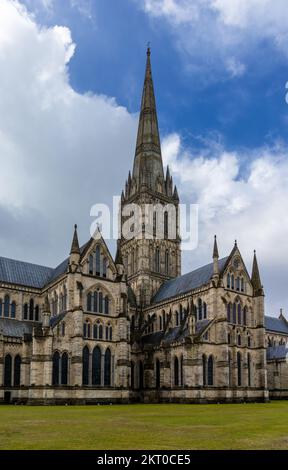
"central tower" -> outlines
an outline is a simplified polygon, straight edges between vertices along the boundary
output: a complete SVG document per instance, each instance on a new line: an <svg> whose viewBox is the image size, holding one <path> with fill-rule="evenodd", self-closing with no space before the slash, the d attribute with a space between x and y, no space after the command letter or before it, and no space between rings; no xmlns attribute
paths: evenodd
<svg viewBox="0 0 288 470"><path fill-rule="evenodd" d="M153 83L150 57L151 53L148 47L145 76L133 170L132 177L130 171L121 199L121 234L119 242L119 248L129 283L135 294L138 305L145 306L149 305L153 296L164 281L177 276L181 274L181 255L179 227L179 199L176 186L174 188L168 167L164 178L164 173ZM125 223L133 213L135 219L131 228L131 236L125 234Z"/></svg>

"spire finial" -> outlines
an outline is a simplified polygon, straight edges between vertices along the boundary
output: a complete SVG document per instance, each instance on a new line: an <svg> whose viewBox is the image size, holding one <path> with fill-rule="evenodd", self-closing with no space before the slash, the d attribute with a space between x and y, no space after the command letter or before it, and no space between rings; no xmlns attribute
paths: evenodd
<svg viewBox="0 0 288 470"><path fill-rule="evenodd" d="M80 250L78 238L77 228L77 224L75 224L74 227L74 233L71 248L70 255L73 254L79 254L80 256Z"/></svg>
<svg viewBox="0 0 288 470"><path fill-rule="evenodd" d="M147 46L147 56L150 56L151 54L151 45L150 41L148 41Z"/></svg>
<svg viewBox="0 0 288 470"><path fill-rule="evenodd" d="M254 250L253 264L252 271L251 280L253 288L254 294L254 295L258 296L259 295L263 295L263 287L261 281L258 264L256 253L256 250Z"/></svg>
<svg viewBox="0 0 288 470"><path fill-rule="evenodd" d="M213 257L213 277L216 279L219 275L219 263L218 265L219 255L217 241L217 237L215 234L214 239Z"/></svg>
<svg viewBox="0 0 288 470"><path fill-rule="evenodd" d="M214 239L214 244L213 255L213 259L217 258L218 260L219 256L218 247L217 241L217 237L215 234Z"/></svg>

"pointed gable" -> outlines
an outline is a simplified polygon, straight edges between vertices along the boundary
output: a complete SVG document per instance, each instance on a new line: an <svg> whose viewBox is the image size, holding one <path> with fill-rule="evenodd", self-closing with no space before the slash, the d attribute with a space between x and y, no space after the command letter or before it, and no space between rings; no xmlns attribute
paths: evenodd
<svg viewBox="0 0 288 470"><path fill-rule="evenodd" d="M115 263L98 227L93 237L88 241L82 254L80 262L84 269L84 273L91 274L105 277L110 271L114 276L117 272L116 268ZM108 262L105 268L105 260ZM85 270L87 266L87 273Z"/></svg>
<svg viewBox="0 0 288 470"><path fill-rule="evenodd" d="M251 291L252 295L252 286L250 277L236 241L235 240L235 244L229 256L228 256L226 264L222 272L222 277L225 287L231 288L233 290L238 290L243 292L240 285L239 290L237 287L238 278L241 282L242 277L244 281L246 286L245 292L247 293L247 286Z"/></svg>

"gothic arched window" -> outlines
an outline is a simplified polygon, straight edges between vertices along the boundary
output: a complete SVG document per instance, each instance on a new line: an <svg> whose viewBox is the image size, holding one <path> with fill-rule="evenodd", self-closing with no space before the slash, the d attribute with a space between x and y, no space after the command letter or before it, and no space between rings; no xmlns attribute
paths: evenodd
<svg viewBox="0 0 288 470"><path fill-rule="evenodd" d="M9 354L5 356L4 363L4 386L7 387L11 387L12 385L12 358L10 354Z"/></svg>
<svg viewBox="0 0 288 470"><path fill-rule="evenodd" d="M232 357L230 351L228 354L228 362L229 374L228 376L229 386L233 385L232 384Z"/></svg>
<svg viewBox="0 0 288 470"><path fill-rule="evenodd" d="M227 288L231 289L230 288L231 284L231 278L230 273L228 273L227 278Z"/></svg>
<svg viewBox="0 0 288 470"><path fill-rule="evenodd" d="M92 385L100 386L101 384L101 352L100 347L96 346L93 351L92 358Z"/></svg>
<svg viewBox="0 0 288 470"><path fill-rule="evenodd" d="M202 300L200 299L198 299L198 320L202 320Z"/></svg>
<svg viewBox="0 0 288 470"><path fill-rule="evenodd" d="M235 302L233 305L233 322L235 325L237 320L236 316L236 312L237 308Z"/></svg>
<svg viewBox="0 0 288 470"><path fill-rule="evenodd" d="M34 320L34 301L35 300L31 299L29 305L29 320L32 321Z"/></svg>
<svg viewBox="0 0 288 470"><path fill-rule="evenodd" d="M104 364L104 385L107 386L111 386L111 353L110 349L107 349L105 353Z"/></svg>
<svg viewBox="0 0 288 470"><path fill-rule="evenodd" d="M238 386L241 386L242 384L242 364L241 353L239 352L237 352L237 382Z"/></svg>
<svg viewBox="0 0 288 470"><path fill-rule="evenodd" d="M227 321L230 322L231 322L231 304L230 302L227 306Z"/></svg>
<svg viewBox="0 0 288 470"><path fill-rule="evenodd" d="M239 291L240 291L240 279L238 276L236 279L236 290Z"/></svg>
<svg viewBox="0 0 288 470"><path fill-rule="evenodd" d="M103 327L100 323L99 328L99 339L102 340L103 338Z"/></svg>
<svg viewBox="0 0 288 470"><path fill-rule="evenodd" d="M107 259L105 256L103 259L103 277L106 278L107 276Z"/></svg>
<svg viewBox="0 0 288 470"><path fill-rule="evenodd" d="M87 296L87 311L92 311L92 295L90 291Z"/></svg>
<svg viewBox="0 0 288 470"><path fill-rule="evenodd" d="M248 311L246 305L243 310L243 324L246 325L247 325L247 313Z"/></svg>
<svg viewBox="0 0 288 470"><path fill-rule="evenodd" d="M169 273L169 252L167 249L165 252L165 273L168 277Z"/></svg>
<svg viewBox="0 0 288 470"><path fill-rule="evenodd" d="M179 315L178 311L175 312L176 326L179 326Z"/></svg>
<svg viewBox="0 0 288 470"><path fill-rule="evenodd" d="M167 239L168 239L168 228L169 218L168 213L166 210L164 213L164 238Z"/></svg>
<svg viewBox="0 0 288 470"><path fill-rule="evenodd" d="M174 384L175 386L179 386L179 361L177 357L178 356L175 356L174 361Z"/></svg>
<svg viewBox="0 0 288 470"><path fill-rule="evenodd" d="M94 324L93 329L93 337L94 339L98 339L98 324Z"/></svg>
<svg viewBox="0 0 288 470"><path fill-rule="evenodd" d="M212 355L210 355L208 361L207 370L207 374L208 382L207 380L208 386L213 386L214 384L214 360Z"/></svg>
<svg viewBox="0 0 288 470"><path fill-rule="evenodd" d="M39 319L39 307L40 306L36 305L35 310L35 321L39 321L40 317Z"/></svg>
<svg viewBox="0 0 288 470"><path fill-rule="evenodd" d="M232 273L231 278L231 288L234 289L234 276Z"/></svg>
<svg viewBox="0 0 288 470"><path fill-rule="evenodd" d="M154 210L153 215L153 236L156 237L157 231L157 214Z"/></svg>
<svg viewBox="0 0 288 470"><path fill-rule="evenodd" d="M100 276L101 272L101 258L100 247L101 246L97 245L95 254L96 260L96 275L99 276Z"/></svg>
<svg viewBox="0 0 288 470"><path fill-rule="evenodd" d="M87 346L85 346L83 350L82 361L82 381L83 385L89 385L89 350Z"/></svg>
<svg viewBox="0 0 288 470"><path fill-rule="evenodd" d="M205 301L203 304L203 318L206 319L207 319L207 305Z"/></svg>
<svg viewBox="0 0 288 470"><path fill-rule="evenodd" d="M14 385L15 387L19 387L20 386L21 378L21 359L20 355L17 355L14 360Z"/></svg>
<svg viewBox="0 0 288 470"><path fill-rule="evenodd" d="M158 272L159 274L160 270L160 249L158 248L156 248L156 256L155 254L156 258L156 272Z"/></svg>
<svg viewBox="0 0 288 470"><path fill-rule="evenodd" d="M9 318L10 310L10 299L9 295L5 295L4 300L4 316L5 318Z"/></svg>
<svg viewBox="0 0 288 470"><path fill-rule="evenodd" d="M203 382L203 386L206 386L207 384L207 360L206 355L203 355L202 358L202 370Z"/></svg>
<svg viewBox="0 0 288 470"><path fill-rule="evenodd" d="M15 319L16 315L16 304L14 300L11 305L11 318Z"/></svg>
<svg viewBox="0 0 288 470"><path fill-rule="evenodd" d="M101 291L99 293L99 298L98 296L99 302L99 313L103 313L103 295Z"/></svg>
<svg viewBox="0 0 288 470"><path fill-rule="evenodd" d="M250 388L251 384L251 356L248 352L247 361L247 367L248 381L248 385Z"/></svg>
<svg viewBox="0 0 288 470"><path fill-rule="evenodd" d="M93 310L96 314L98 311L98 291L95 291L93 295Z"/></svg>
<svg viewBox="0 0 288 470"><path fill-rule="evenodd" d="M28 320L28 305L26 302L23 307L23 318L24 320Z"/></svg>
<svg viewBox="0 0 288 470"><path fill-rule="evenodd" d="M238 308L237 306L238 313L237 311L238 315L238 324L240 324L241 326L242 322L242 318L241 305L242 304L238 303Z"/></svg>
<svg viewBox="0 0 288 470"><path fill-rule="evenodd" d="M60 363L60 356L59 352L55 352L53 355L52 362L52 385L59 385L59 381Z"/></svg>
<svg viewBox="0 0 288 470"><path fill-rule="evenodd" d="M184 321L183 320L183 308L181 303L179 307L180 317L180 322Z"/></svg>
<svg viewBox="0 0 288 470"><path fill-rule="evenodd" d="M92 254L89 257L89 274L92 275L93 275L94 267L94 258Z"/></svg>
<svg viewBox="0 0 288 470"><path fill-rule="evenodd" d="M109 314L109 298L106 294L104 301L104 312L105 314Z"/></svg>
<svg viewBox="0 0 288 470"><path fill-rule="evenodd" d="M64 385L68 385L68 355L65 351L62 355L61 360L61 384Z"/></svg>

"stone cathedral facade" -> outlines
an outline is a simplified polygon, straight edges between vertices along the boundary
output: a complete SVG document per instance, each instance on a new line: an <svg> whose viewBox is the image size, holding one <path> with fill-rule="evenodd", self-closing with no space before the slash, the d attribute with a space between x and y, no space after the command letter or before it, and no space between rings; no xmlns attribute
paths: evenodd
<svg viewBox="0 0 288 470"><path fill-rule="evenodd" d="M143 207L147 204L163 208L163 237L158 238L155 229L157 222L153 215L150 226L145 217L141 218L137 235L127 239L121 230L114 260L99 232L84 245L80 247L76 225L69 256L55 269L0 257L0 402L12 403L45 404L160 402L219 402L264 401L288 396L288 324L282 312L279 318L264 316L265 299L255 252L251 276L247 270L236 242L226 257L220 259L216 238L211 240L211 263L181 276L181 242L179 230L179 197L168 168L164 174L149 51L147 60L133 171L129 175L121 199L121 215L131 203ZM173 219L165 209L167 205L175 210ZM141 235L146 227L151 227L149 237ZM121 216L121 229L126 220ZM170 228L175 236L170 237Z"/></svg>

